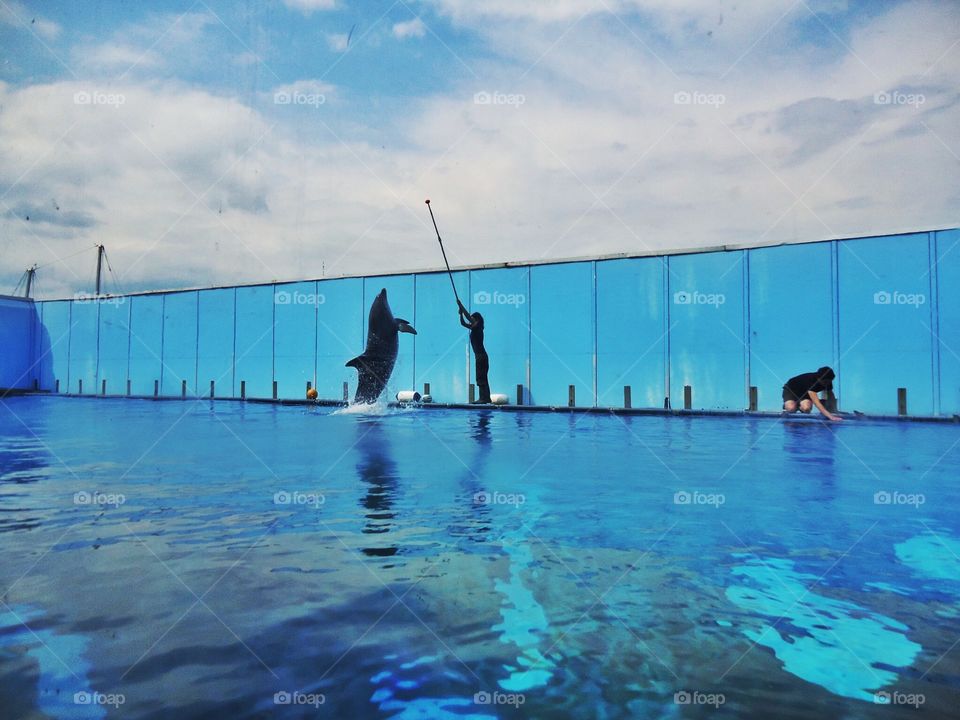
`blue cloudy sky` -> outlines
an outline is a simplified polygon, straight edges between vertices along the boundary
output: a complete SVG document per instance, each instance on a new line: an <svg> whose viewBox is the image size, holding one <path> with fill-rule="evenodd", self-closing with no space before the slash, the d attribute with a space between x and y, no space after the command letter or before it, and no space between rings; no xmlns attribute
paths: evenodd
<svg viewBox="0 0 960 720"><path fill-rule="evenodd" d="M952 1L734 0L321 0L28 2L0 0L0 293L11 291L26 266L39 262L40 296L62 296L90 288L96 242L105 244L122 290L194 286L436 267L441 261L423 200L431 196L452 262L460 265L702 246L808 240L960 225L960 3Z"/></svg>

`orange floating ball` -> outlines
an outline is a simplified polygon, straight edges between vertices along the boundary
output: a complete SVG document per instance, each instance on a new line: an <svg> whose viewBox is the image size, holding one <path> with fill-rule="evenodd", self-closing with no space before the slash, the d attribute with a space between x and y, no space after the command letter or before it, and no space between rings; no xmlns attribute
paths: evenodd
<svg viewBox="0 0 960 720"><path fill-rule="evenodd" d="M307 392L307 398L311 400L314 400L318 398L318 391L314 388L310 388Z"/></svg>

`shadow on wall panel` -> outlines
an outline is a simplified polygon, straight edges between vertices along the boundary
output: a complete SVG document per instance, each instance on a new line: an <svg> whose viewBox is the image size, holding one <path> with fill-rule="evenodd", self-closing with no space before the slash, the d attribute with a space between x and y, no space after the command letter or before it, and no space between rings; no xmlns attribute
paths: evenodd
<svg viewBox="0 0 960 720"><path fill-rule="evenodd" d="M525 268L503 268L470 271L470 298L460 298L471 312L480 312L485 321L485 335L484 342L490 363L489 380L492 393L503 393L507 395L511 404L516 403L516 385L522 385L525 389L525 404L531 404L527 375L530 349L529 282L529 270ZM471 352L469 361L470 383L475 383L475 359ZM465 396L460 402L468 400Z"/></svg>
<svg viewBox="0 0 960 720"><path fill-rule="evenodd" d="M198 311L198 291L167 294L165 298L164 307L163 350L163 372L160 391L162 395L170 397L181 397L183 393L183 382L186 381L186 396L191 397L196 396L198 392L196 379L197 371L197 333Z"/></svg>
<svg viewBox="0 0 960 720"><path fill-rule="evenodd" d="M69 387L69 364L68 359L71 329L71 301L51 301L42 303L41 321L44 327L42 344L41 367L42 389L54 392L59 385L60 392L67 392Z"/></svg>
<svg viewBox="0 0 960 720"><path fill-rule="evenodd" d="M940 412L947 415L960 414L960 301L960 230L950 230L936 233L936 272L938 287L939 328L935 328L940 371Z"/></svg>
<svg viewBox="0 0 960 720"><path fill-rule="evenodd" d="M280 398L304 399L306 392L306 382L315 383L317 311L324 298L318 293L316 281L275 285L275 315L274 372Z"/></svg>
<svg viewBox="0 0 960 720"><path fill-rule="evenodd" d="M468 366L469 331L459 323L456 301L447 273L433 273L416 275L416 372L415 389L422 392L424 383L429 383L434 402L461 403L467 399L470 373ZM467 272L458 272L453 275L461 301L467 304L469 297L469 276Z"/></svg>
<svg viewBox="0 0 960 720"><path fill-rule="evenodd" d="M666 335L664 297L665 260L658 258L644 258L603 261L597 261L597 343L598 405L606 407L622 407L624 403L624 385L631 388L631 406L637 407L662 408L666 396L665 375Z"/></svg>
<svg viewBox="0 0 960 720"><path fill-rule="evenodd" d="M898 414L897 387L907 388L909 414L933 414L931 318L930 257L928 233L905 236L872 238L839 244L838 257L840 283L839 290L840 358L838 377L844 409L871 413Z"/></svg>
<svg viewBox="0 0 960 720"><path fill-rule="evenodd" d="M35 344L39 323L34 302L17 300L0 299L0 348L4 348L0 354L0 388L15 389L32 389L34 380L39 376L35 365Z"/></svg>
<svg viewBox="0 0 960 720"><path fill-rule="evenodd" d="M830 242L807 245L791 245L758 249L749 251L750 351L750 384L758 387L758 409L764 411L779 411L782 407L782 387L790 377L832 364L834 356L834 310L831 249Z"/></svg>
<svg viewBox="0 0 960 720"><path fill-rule="evenodd" d="M732 251L674 256L668 258L668 319L669 327L671 407L675 409L683 408L684 386L692 387L692 408L742 410L748 406L745 365L746 359L746 340L744 330L744 251Z"/></svg>
<svg viewBox="0 0 960 720"><path fill-rule="evenodd" d="M595 404L593 375L595 330L594 326L593 262L535 266L531 268L530 314L531 338L531 393L535 404L562 406L568 405L570 385L575 387L575 403L579 406L591 406Z"/></svg>
<svg viewBox="0 0 960 720"><path fill-rule="evenodd" d="M128 375L131 299L124 296L116 296L100 303L99 322L98 384L96 388L91 388L90 392L102 393L106 380L106 393L112 395L125 395Z"/></svg>
<svg viewBox="0 0 960 720"><path fill-rule="evenodd" d="M162 371L163 323L163 295L131 296L130 325L129 376L132 395L154 396L155 389L158 389Z"/></svg>
<svg viewBox="0 0 960 720"><path fill-rule="evenodd" d="M82 384L82 393L90 395L98 393L96 387L97 375L97 334L99 303L92 300L73 301L72 314L72 327L69 356L70 370L70 382L69 393L80 393Z"/></svg>
<svg viewBox="0 0 960 720"><path fill-rule="evenodd" d="M317 388L320 399L339 401L343 399L343 383L348 382L348 395L351 400L357 384L357 373L355 369L346 367L344 363L363 352L365 339L364 328L367 309L363 307L363 280L358 278L318 281L318 291L325 301L317 307Z"/></svg>
<svg viewBox="0 0 960 720"><path fill-rule="evenodd" d="M273 394L274 285L248 287L237 287L236 292L236 331L234 382L234 397L240 397L244 389L246 398L271 398Z"/></svg>
<svg viewBox="0 0 960 720"><path fill-rule="evenodd" d="M344 358L344 362L360 354L363 350L366 338L367 329L366 325L370 308L380 289L387 288L387 298L395 318L405 319L416 328L417 320L415 313L414 282L412 274L401 276L379 276L366 278L364 282L364 332L363 341L354 354ZM384 395L389 400L394 400L395 394L400 390L412 389L414 381L416 341L418 337L408 334L400 334L398 354L391 378ZM355 386L356 370L349 368L354 377L351 386Z"/></svg>
<svg viewBox="0 0 960 720"><path fill-rule="evenodd" d="M235 316L235 289L230 288L199 291L198 296L198 309L197 374L198 396L209 397L211 381L215 383L215 397L231 397L233 390L233 371Z"/></svg>

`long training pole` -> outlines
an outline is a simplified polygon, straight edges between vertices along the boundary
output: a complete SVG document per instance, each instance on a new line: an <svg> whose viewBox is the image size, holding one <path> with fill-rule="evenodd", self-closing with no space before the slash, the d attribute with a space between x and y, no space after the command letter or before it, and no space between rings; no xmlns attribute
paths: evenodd
<svg viewBox="0 0 960 720"><path fill-rule="evenodd" d="M425 202L427 206L435 229L448 274L455 297L457 301L458 305L462 305L458 296L448 261L443 246L442 241L429 200L428 198Z"/></svg>

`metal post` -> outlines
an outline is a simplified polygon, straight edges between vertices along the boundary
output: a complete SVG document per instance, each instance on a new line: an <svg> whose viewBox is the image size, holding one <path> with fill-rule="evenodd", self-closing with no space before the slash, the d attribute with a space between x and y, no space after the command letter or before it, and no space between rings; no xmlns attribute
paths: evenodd
<svg viewBox="0 0 960 720"><path fill-rule="evenodd" d="M632 389L630 385L627 385L623 387L624 393L624 408L629 409L632 407Z"/></svg>
<svg viewBox="0 0 960 720"><path fill-rule="evenodd" d="M275 401L278 397L278 381L274 380L273 383L273 398Z"/></svg>
<svg viewBox="0 0 960 720"><path fill-rule="evenodd" d="M524 389L522 384L517 384L516 388L517 394L517 405L521 407L524 403Z"/></svg>
<svg viewBox="0 0 960 720"><path fill-rule="evenodd" d="M55 393L59 394L60 390L60 381L59 379L55 379Z"/></svg>
<svg viewBox="0 0 960 720"><path fill-rule="evenodd" d="M906 388L897 388L897 395L898 415L903 416L907 416L907 392Z"/></svg>
<svg viewBox="0 0 960 720"><path fill-rule="evenodd" d="M576 403L575 396L575 385L568 385L568 407L575 407Z"/></svg>
<svg viewBox="0 0 960 720"><path fill-rule="evenodd" d="M246 384L245 380L241 380L240 389L240 395L241 399L245 399L246 397Z"/></svg>
<svg viewBox="0 0 960 720"><path fill-rule="evenodd" d="M469 387L468 402L472 404L475 399L475 385L470 382Z"/></svg>
<svg viewBox="0 0 960 720"><path fill-rule="evenodd" d="M126 389L126 395L130 397L132 389L132 384L130 379L127 380Z"/></svg>
<svg viewBox="0 0 960 720"><path fill-rule="evenodd" d="M32 267L28 268L27 272L26 285L24 295L25 298L31 298L32 287L37 266L33 265Z"/></svg>
<svg viewBox="0 0 960 720"><path fill-rule="evenodd" d="M159 397L159 380L155 379L154 384L154 398Z"/></svg>
<svg viewBox="0 0 960 720"><path fill-rule="evenodd" d="M423 395L430 395L431 393L431 388L430 383L424 383L423 388L424 386Z"/></svg>
<svg viewBox="0 0 960 720"><path fill-rule="evenodd" d="M106 394L106 389L107 383L106 379L102 379L102 385L101 394L105 396Z"/></svg>
<svg viewBox="0 0 960 720"><path fill-rule="evenodd" d="M749 411L757 411L758 407L758 390L757 386L749 386Z"/></svg>
<svg viewBox="0 0 960 720"><path fill-rule="evenodd" d="M95 296L100 296L101 291L102 264L104 252L104 246L101 244L97 245L98 251L97 262L96 281Z"/></svg>
<svg viewBox="0 0 960 720"><path fill-rule="evenodd" d="M187 394L187 382L184 378L184 380L182 380L181 393L181 397L185 399Z"/></svg>
<svg viewBox="0 0 960 720"><path fill-rule="evenodd" d="M688 385L684 385L684 409L688 410L692 409L692 386Z"/></svg>
<svg viewBox="0 0 960 720"><path fill-rule="evenodd" d="M215 397L215 381L211 379L210 384L210 399L214 399Z"/></svg>
<svg viewBox="0 0 960 720"><path fill-rule="evenodd" d="M82 395L83 391L83 382L81 377L78 382L78 394Z"/></svg>

